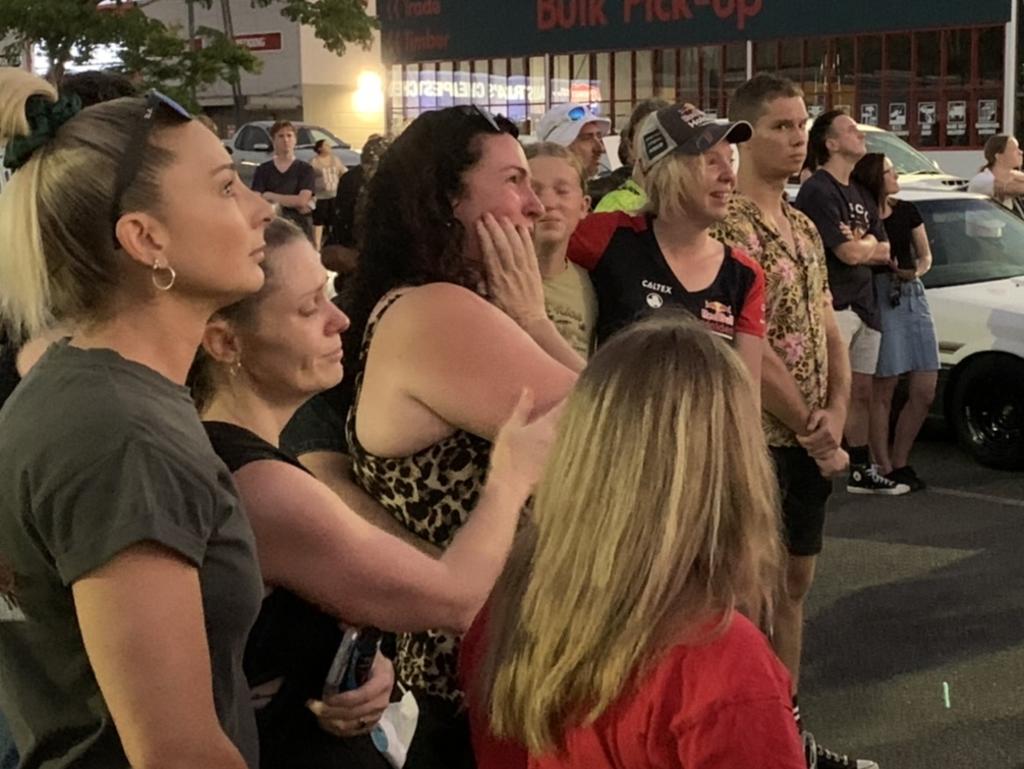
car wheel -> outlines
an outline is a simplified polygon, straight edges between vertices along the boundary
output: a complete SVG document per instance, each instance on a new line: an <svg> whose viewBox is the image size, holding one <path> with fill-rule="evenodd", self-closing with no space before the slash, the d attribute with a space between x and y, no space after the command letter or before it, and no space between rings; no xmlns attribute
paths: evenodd
<svg viewBox="0 0 1024 769"><path fill-rule="evenodd" d="M967 368L957 374L949 404L949 417L958 440L977 461L988 466L1001 469L1024 469L1024 361L1009 355L987 355L967 363Z"/></svg>

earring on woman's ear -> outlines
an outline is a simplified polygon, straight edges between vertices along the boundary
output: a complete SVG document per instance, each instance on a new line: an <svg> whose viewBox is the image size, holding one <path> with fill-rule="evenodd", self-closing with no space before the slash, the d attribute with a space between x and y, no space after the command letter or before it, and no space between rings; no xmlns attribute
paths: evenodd
<svg viewBox="0 0 1024 769"><path fill-rule="evenodd" d="M174 269L166 264L162 264L159 260L153 262L151 278L153 284L158 290L166 292L172 288L176 279L176 273ZM160 274L166 272L166 276Z"/></svg>
<svg viewBox="0 0 1024 769"><path fill-rule="evenodd" d="M229 369L230 376L233 378L237 376L242 367L241 357L239 356L230 364Z"/></svg>

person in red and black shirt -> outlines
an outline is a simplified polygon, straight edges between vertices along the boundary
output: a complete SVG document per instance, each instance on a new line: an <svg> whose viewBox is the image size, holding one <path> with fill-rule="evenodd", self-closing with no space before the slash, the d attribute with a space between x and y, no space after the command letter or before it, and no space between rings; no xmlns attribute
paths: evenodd
<svg viewBox="0 0 1024 769"><path fill-rule="evenodd" d="M709 227L724 218L735 183L730 144L748 140L752 131L748 122L718 123L689 104L677 104L652 113L638 131L636 153L643 175L643 183L649 202L640 214L611 213L591 215L578 227L570 243L568 258L589 270L598 300L597 344L601 344L620 329L664 306L681 306L700 320L709 330L729 340L745 362L754 379L759 382L764 336L764 277L760 266L745 254L710 238Z"/></svg>

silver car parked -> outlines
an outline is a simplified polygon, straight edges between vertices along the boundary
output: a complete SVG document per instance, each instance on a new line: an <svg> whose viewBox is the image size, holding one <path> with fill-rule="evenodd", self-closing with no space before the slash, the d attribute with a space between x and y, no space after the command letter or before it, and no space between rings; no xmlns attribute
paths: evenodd
<svg viewBox="0 0 1024 769"><path fill-rule="evenodd" d="M226 147L233 157L239 176L246 185L251 185L256 168L273 156L273 147L269 131L274 121L254 121L241 126L232 138L224 141ZM346 167L354 167L360 164L360 152L324 128L306 123L295 121L291 121L296 131L296 143L295 154L298 159L310 162L314 156L314 144L321 139L328 141L334 153Z"/></svg>

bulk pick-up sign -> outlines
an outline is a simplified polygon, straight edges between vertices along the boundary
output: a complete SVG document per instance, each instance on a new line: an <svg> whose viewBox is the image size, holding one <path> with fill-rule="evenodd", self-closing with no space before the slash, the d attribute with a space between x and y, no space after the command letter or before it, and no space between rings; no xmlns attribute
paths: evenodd
<svg viewBox="0 0 1024 769"><path fill-rule="evenodd" d="M859 0L850 3L827 0L378 0L384 57L388 63L474 59L559 53L664 48L743 41L1005 23L1010 19L1010 0Z"/></svg>

